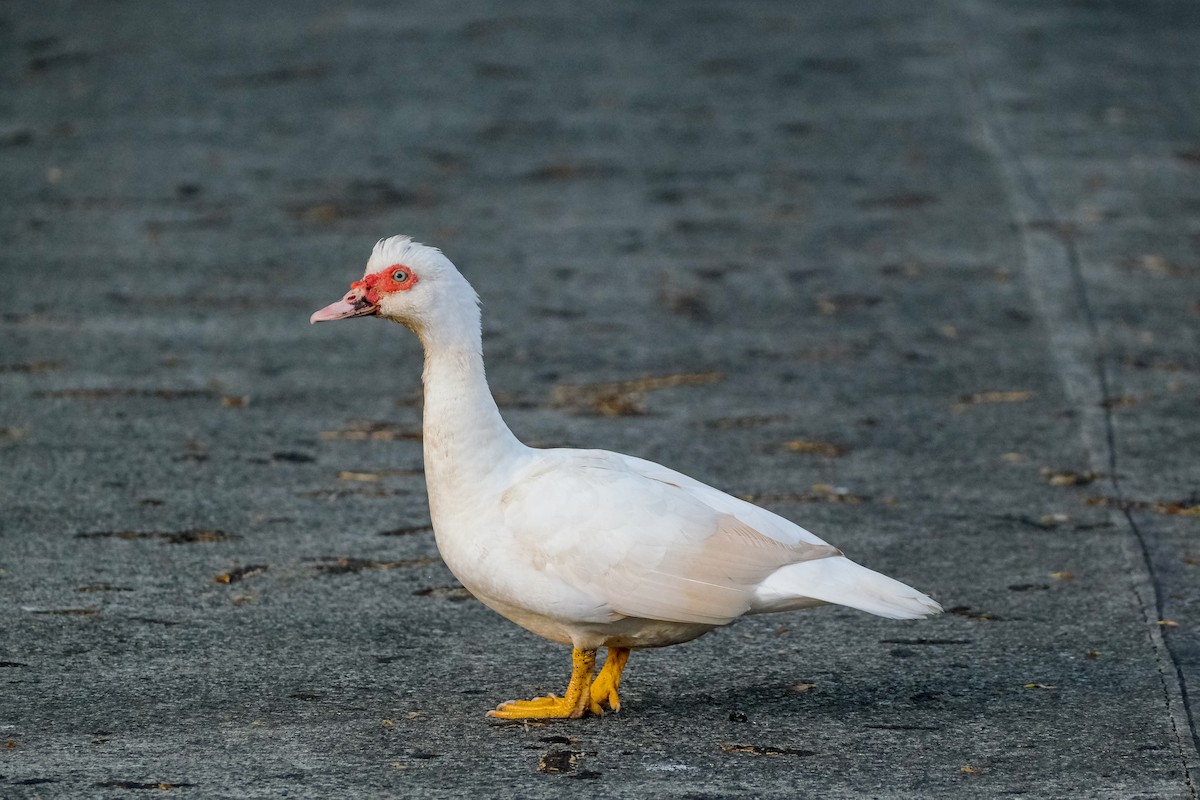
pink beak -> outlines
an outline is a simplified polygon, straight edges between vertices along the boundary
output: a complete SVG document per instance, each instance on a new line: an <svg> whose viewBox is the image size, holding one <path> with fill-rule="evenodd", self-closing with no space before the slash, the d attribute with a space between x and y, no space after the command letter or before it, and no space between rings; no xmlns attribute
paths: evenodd
<svg viewBox="0 0 1200 800"><path fill-rule="evenodd" d="M310 325L318 322L338 320L357 316L374 315L378 310L378 306L366 299L365 289L353 288L343 298L313 313L310 317Z"/></svg>

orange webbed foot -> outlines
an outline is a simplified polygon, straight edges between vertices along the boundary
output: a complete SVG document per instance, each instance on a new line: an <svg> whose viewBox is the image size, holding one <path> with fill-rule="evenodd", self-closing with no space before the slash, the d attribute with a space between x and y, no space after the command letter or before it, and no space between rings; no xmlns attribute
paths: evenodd
<svg viewBox="0 0 1200 800"><path fill-rule="evenodd" d="M613 712L619 712L621 705L618 689L622 672L630 655L630 648L616 648L610 647L603 667L589 689L589 710L595 715L603 715L605 705Z"/></svg>
<svg viewBox="0 0 1200 800"><path fill-rule="evenodd" d="M571 679L565 695L561 698L552 694L530 700L507 701L486 714L490 717L505 719L547 719L580 718L588 709L590 698L589 687L595 668L596 651L575 648L572 654L573 667Z"/></svg>

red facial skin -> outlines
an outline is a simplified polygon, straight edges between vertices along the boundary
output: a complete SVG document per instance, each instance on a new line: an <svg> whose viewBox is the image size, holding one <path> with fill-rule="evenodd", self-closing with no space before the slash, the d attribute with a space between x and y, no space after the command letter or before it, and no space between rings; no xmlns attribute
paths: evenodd
<svg viewBox="0 0 1200 800"><path fill-rule="evenodd" d="M410 290L418 281L417 275L408 267L402 264L395 264L387 268L367 275L362 280L354 282L342 299L315 312L310 317L310 323L338 320L356 317L378 315L380 302L386 296L397 292Z"/></svg>
<svg viewBox="0 0 1200 800"><path fill-rule="evenodd" d="M377 272L366 275L363 279L351 284L351 291L360 290L364 298L373 305L378 305L382 296L396 292L410 290L418 281L416 274L409 268L401 264L396 264ZM396 273L401 271L405 274L405 278L400 281L395 280Z"/></svg>

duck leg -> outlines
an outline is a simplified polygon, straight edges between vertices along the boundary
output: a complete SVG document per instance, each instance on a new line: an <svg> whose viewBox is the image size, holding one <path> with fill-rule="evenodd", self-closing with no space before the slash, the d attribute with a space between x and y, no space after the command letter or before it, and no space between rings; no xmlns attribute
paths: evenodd
<svg viewBox="0 0 1200 800"><path fill-rule="evenodd" d="M596 650L585 650L574 648L572 654L573 669L571 678L564 696L560 698L552 694L548 696L525 701L509 701L502 703L494 710L488 712L486 716L507 719L556 718L580 718L588 708L591 700L589 689L595 669Z"/></svg>
<svg viewBox="0 0 1200 800"><path fill-rule="evenodd" d="M631 652L629 648L617 647L609 647L603 667L590 688L590 709L593 714L602 715L605 703L614 712L619 712L621 705L618 690L621 675Z"/></svg>

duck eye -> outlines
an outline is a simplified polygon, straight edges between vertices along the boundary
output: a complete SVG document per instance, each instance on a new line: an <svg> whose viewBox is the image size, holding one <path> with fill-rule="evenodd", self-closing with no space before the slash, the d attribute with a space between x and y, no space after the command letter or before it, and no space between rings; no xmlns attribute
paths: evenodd
<svg viewBox="0 0 1200 800"><path fill-rule="evenodd" d="M392 275L392 279L397 283L403 283L408 279L410 275L407 270L402 269L395 271Z"/></svg>

